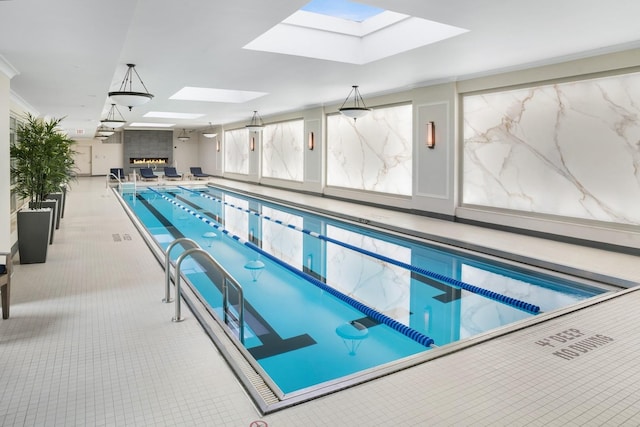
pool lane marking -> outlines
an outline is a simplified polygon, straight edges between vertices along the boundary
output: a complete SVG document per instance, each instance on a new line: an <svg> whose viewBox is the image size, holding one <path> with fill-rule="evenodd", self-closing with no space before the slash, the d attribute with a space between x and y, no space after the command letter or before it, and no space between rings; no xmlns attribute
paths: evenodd
<svg viewBox="0 0 640 427"><path fill-rule="evenodd" d="M288 264L260 248L253 243L245 240L241 237L231 233L226 229L199 214L178 202L170 198L151 187L146 188L152 192L157 194L164 199L207 224L213 227L240 243L266 257L314 285L355 308L375 320L388 326L427 348L434 344L434 340L418 331L391 318L377 311L355 299L340 292L334 288L324 283L310 275Z"/></svg>
<svg viewBox="0 0 640 427"><path fill-rule="evenodd" d="M429 270L399 261L394 259L329 237L297 226L292 224L285 224L282 220L273 219L258 212L233 205L211 196L190 189L179 185L179 188L228 206L265 219L278 224L343 247L414 272L462 289L488 298L524 311L534 314L538 314L541 311L539 306L488 290Z"/></svg>

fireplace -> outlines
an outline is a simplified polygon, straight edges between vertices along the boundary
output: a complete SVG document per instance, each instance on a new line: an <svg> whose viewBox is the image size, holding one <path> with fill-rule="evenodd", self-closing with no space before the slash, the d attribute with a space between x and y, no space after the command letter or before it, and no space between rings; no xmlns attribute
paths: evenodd
<svg viewBox="0 0 640 427"><path fill-rule="evenodd" d="M123 165L126 173L136 172L141 168L149 167L161 169L173 163L173 130L166 131L148 130L125 130L123 133Z"/></svg>
<svg viewBox="0 0 640 427"><path fill-rule="evenodd" d="M132 167L136 167L138 168L143 167L162 166L166 166L169 161L169 157L129 157L129 165Z"/></svg>

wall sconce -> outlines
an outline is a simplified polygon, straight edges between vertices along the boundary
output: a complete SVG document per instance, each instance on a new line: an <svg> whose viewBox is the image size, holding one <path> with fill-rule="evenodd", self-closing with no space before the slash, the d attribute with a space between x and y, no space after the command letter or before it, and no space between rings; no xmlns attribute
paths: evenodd
<svg viewBox="0 0 640 427"><path fill-rule="evenodd" d="M314 151L315 143L315 136L313 131L311 131L310 133L309 131L308 142L308 149L312 151L313 149Z"/></svg>
<svg viewBox="0 0 640 427"><path fill-rule="evenodd" d="M429 121L431 122L427 122L426 133L426 146L432 150L435 146L435 125L433 121Z"/></svg>
<svg viewBox="0 0 640 427"><path fill-rule="evenodd" d="M255 151L255 137L251 137L250 142L250 151Z"/></svg>
<svg viewBox="0 0 640 427"><path fill-rule="evenodd" d="M220 147L221 149L220 142L218 139L216 142L216 151L219 152L220 152Z"/></svg>

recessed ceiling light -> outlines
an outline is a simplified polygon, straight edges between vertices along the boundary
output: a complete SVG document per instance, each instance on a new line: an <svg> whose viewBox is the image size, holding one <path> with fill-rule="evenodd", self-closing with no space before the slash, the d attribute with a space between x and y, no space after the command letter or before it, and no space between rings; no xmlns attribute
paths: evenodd
<svg viewBox="0 0 640 427"><path fill-rule="evenodd" d="M151 123L139 122L135 122L130 124L128 127L172 127L176 125L174 124L160 123Z"/></svg>
<svg viewBox="0 0 640 427"><path fill-rule="evenodd" d="M267 95L267 93L263 92L236 90L231 90L211 88L189 87L185 87L170 97L170 99L179 100L214 102L227 103L242 103Z"/></svg>
<svg viewBox="0 0 640 427"><path fill-rule="evenodd" d="M204 116L204 114L190 113L166 112L160 112L153 111L146 113L143 117L159 118L178 119L194 119L199 118Z"/></svg>

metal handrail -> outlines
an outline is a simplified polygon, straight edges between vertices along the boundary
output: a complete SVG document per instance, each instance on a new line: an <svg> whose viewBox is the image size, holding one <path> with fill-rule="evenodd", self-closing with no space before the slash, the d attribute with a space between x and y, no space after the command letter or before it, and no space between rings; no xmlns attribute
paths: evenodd
<svg viewBox="0 0 640 427"><path fill-rule="evenodd" d="M231 284L235 288L238 293L239 304L238 315L239 338L241 343L244 344L244 295L242 287L237 281L230 276L223 270L224 275L223 280L223 313L224 323L228 325L228 289L227 284Z"/></svg>
<svg viewBox="0 0 640 427"><path fill-rule="evenodd" d="M170 271L171 266L170 261L170 253L174 246L181 243L189 244L193 248L199 248L198 243L191 239L187 238L179 238L175 240L167 247L165 255L165 297L161 302L169 303L173 301L170 297L170 278L171 280Z"/></svg>
<svg viewBox="0 0 640 427"><path fill-rule="evenodd" d="M223 320L226 325L228 322L228 283L237 290L239 302L238 315L239 341L244 344L244 294L242 286L212 257L210 253L201 248L197 243L190 239L186 238L180 238L173 241L167 248L165 259L165 276L170 279L169 266L169 254L171 249L178 243L188 243L196 246L186 250L176 259L174 284L175 283L175 312L172 322L180 322L185 319L181 316L181 271L180 267L182 262L185 258L194 254L200 254L222 275L223 313ZM167 298L169 294L169 279L167 279Z"/></svg>
<svg viewBox="0 0 640 427"><path fill-rule="evenodd" d="M113 173L109 173L106 177L105 188L109 188L110 177L116 178L115 179L118 181L119 189L122 184L122 183L118 176L117 176Z"/></svg>

